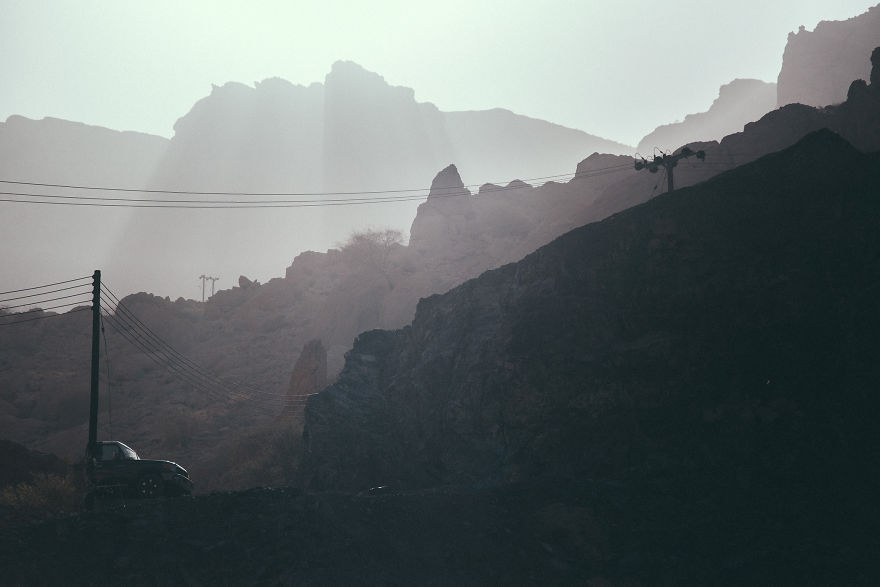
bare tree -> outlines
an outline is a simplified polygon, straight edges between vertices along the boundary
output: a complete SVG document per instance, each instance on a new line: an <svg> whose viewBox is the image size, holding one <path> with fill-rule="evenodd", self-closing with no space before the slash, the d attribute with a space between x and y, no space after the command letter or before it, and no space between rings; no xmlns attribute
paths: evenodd
<svg viewBox="0 0 880 587"><path fill-rule="evenodd" d="M370 229L352 233L341 247L341 251L364 270L383 275L388 283L389 288L394 288L389 274L391 254L395 247L401 246L404 239L401 231L394 229L375 230Z"/></svg>

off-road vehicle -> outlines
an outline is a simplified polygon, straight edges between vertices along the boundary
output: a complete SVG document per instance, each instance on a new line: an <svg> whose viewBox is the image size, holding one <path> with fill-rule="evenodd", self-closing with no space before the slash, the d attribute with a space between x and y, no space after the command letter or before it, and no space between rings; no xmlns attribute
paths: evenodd
<svg viewBox="0 0 880 587"><path fill-rule="evenodd" d="M140 459L136 452L128 446L119 441L101 441L96 443L87 456L87 472L89 480L93 486L92 498L97 495L128 496L146 498L187 494L192 493L193 485L186 470L177 464L169 461Z"/></svg>

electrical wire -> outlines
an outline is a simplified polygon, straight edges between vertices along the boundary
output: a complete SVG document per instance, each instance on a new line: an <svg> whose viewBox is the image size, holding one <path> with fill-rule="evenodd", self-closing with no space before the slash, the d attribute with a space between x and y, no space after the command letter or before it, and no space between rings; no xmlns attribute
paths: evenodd
<svg viewBox="0 0 880 587"><path fill-rule="evenodd" d="M0 292L0 295L6 295L12 293L17 293L25 291L31 291L44 288L51 287L88 279L92 279L92 276L86 276L84 277L76 278L44 285L36 286L32 287L6 291Z"/></svg>
<svg viewBox="0 0 880 587"><path fill-rule="evenodd" d="M29 294L21 296L13 297L0 300L0 304L8 301L12 301L29 298L42 296L60 292L89 286L91 284L79 284L81 285L76 285L57 289L45 292Z"/></svg>
<svg viewBox="0 0 880 587"><path fill-rule="evenodd" d="M170 359L178 362L200 376L205 376L210 379L215 383L226 385L225 381L214 377L183 355L162 339L158 335L135 316L119 299L115 294L102 284L102 288L116 303L116 312L132 329L140 331L146 338L149 344L158 350L160 350Z"/></svg>
<svg viewBox="0 0 880 587"><path fill-rule="evenodd" d="M81 292L68 295L51 298L20 304L9 306L3 306L3 309L7 310L12 309L23 307L32 307L36 304L51 302L87 295L86 293Z"/></svg>
<svg viewBox="0 0 880 587"><path fill-rule="evenodd" d="M345 191L309 192L247 192L213 191L175 190L129 188L45 183L7 180L0 180L0 183L41 187L103 191L109 191L133 193L148 193L178 195L206 195L229 196L330 196L353 195L367 195L421 192L429 191L429 188L415 188ZM527 183L533 181L571 176L572 172L552 175L535 177L519 180ZM480 184L469 184L462 186L466 188L478 187L487 183L498 183L496 182L484 182ZM458 188L440 188L444 189L460 189ZM514 180L508 180L507 183Z"/></svg>
<svg viewBox="0 0 880 587"><path fill-rule="evenodd" d="M226 192L196 192L149 190L47 184L0 180L0 183L14 183L47 187L90 189L105 191L137 192L188 195L273 196L381 195L381 197L355 198L326 198L318 200L228 200L128 198L0 191L0 195L12 196L21 199L1 198L0 202L57 205L134 208L154 208L233 209L321 207L405 202L423 200L427 198L467 197L473 195L468 192L460 193L461 188L446 188L378 191L290 193ZM582 172L539 177L521 181L525 183L538 180L566 178L570 181L629 169L632 165L628 163ZM509 185L499 186L487 190L491 193L522 189L523 185ZM491 185L497 186L491 183L471 184L463 188ZM422 193L403 195L388 195L416 191Z"/></svg>
<svg viewBox="0 0 880 587"><path fill-rule="evenodd" d="M276 398L276 394L251 386L246 383L233 379L222 379L211 374L185 356L168 343L162 339L151 329L134 315L103 282L102 289L116 302L116 310L131 326L144 334L147 338L150 344L172 355L173 359L200 376L205 377L217 384L247 389L258 394L268 394Z"/></svg>
<svg viewBox="0 0 880 587"><path fill-rule="evenodd" d="M144 352L160 366L177 374L184 382L214 398L247 401L274 413L286 405L300 405L298 401L290 401L273 393L255 388L250 392L240 390L244 386L212 375L191 361L160 338L121 303L112 291L106 288L108 295L116 300L116 307L102 304L102 308L108 313L109 322L118 333L129 342ZM303 404L308 398L303 398Z"/></svg>

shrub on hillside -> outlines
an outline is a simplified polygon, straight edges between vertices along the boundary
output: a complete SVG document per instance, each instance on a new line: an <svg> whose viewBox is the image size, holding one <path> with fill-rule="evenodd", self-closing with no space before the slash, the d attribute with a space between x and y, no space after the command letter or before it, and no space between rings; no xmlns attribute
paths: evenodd
<svg viewBox="0 0 880 587"><path fill-rule="evenodd" d="M73 478L70 474L63 476L45 473L36 475L31 482L23 482L0 489L0 504L55 511L73 510L79 505L80 496Z"/></svg>

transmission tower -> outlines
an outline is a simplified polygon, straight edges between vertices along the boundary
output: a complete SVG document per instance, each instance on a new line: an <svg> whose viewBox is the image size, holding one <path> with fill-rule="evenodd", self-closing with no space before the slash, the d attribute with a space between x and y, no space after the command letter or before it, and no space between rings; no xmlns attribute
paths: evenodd
<svg viewBox="0 0 880 587"><path fill-rule="evenodd" d="M659 156L655 155L651 161L645 159L644 157L636 159L634 163L635 170L639 170L647 168L651 173L656 173L660 167L665 168L667 176L668 192L672 192L674 188L673 170L680 159L696 156L701 161L705 160L705 151L701 150L695 152L688 147L684 147L678 154L670 154L663 153Z"/></svg>

